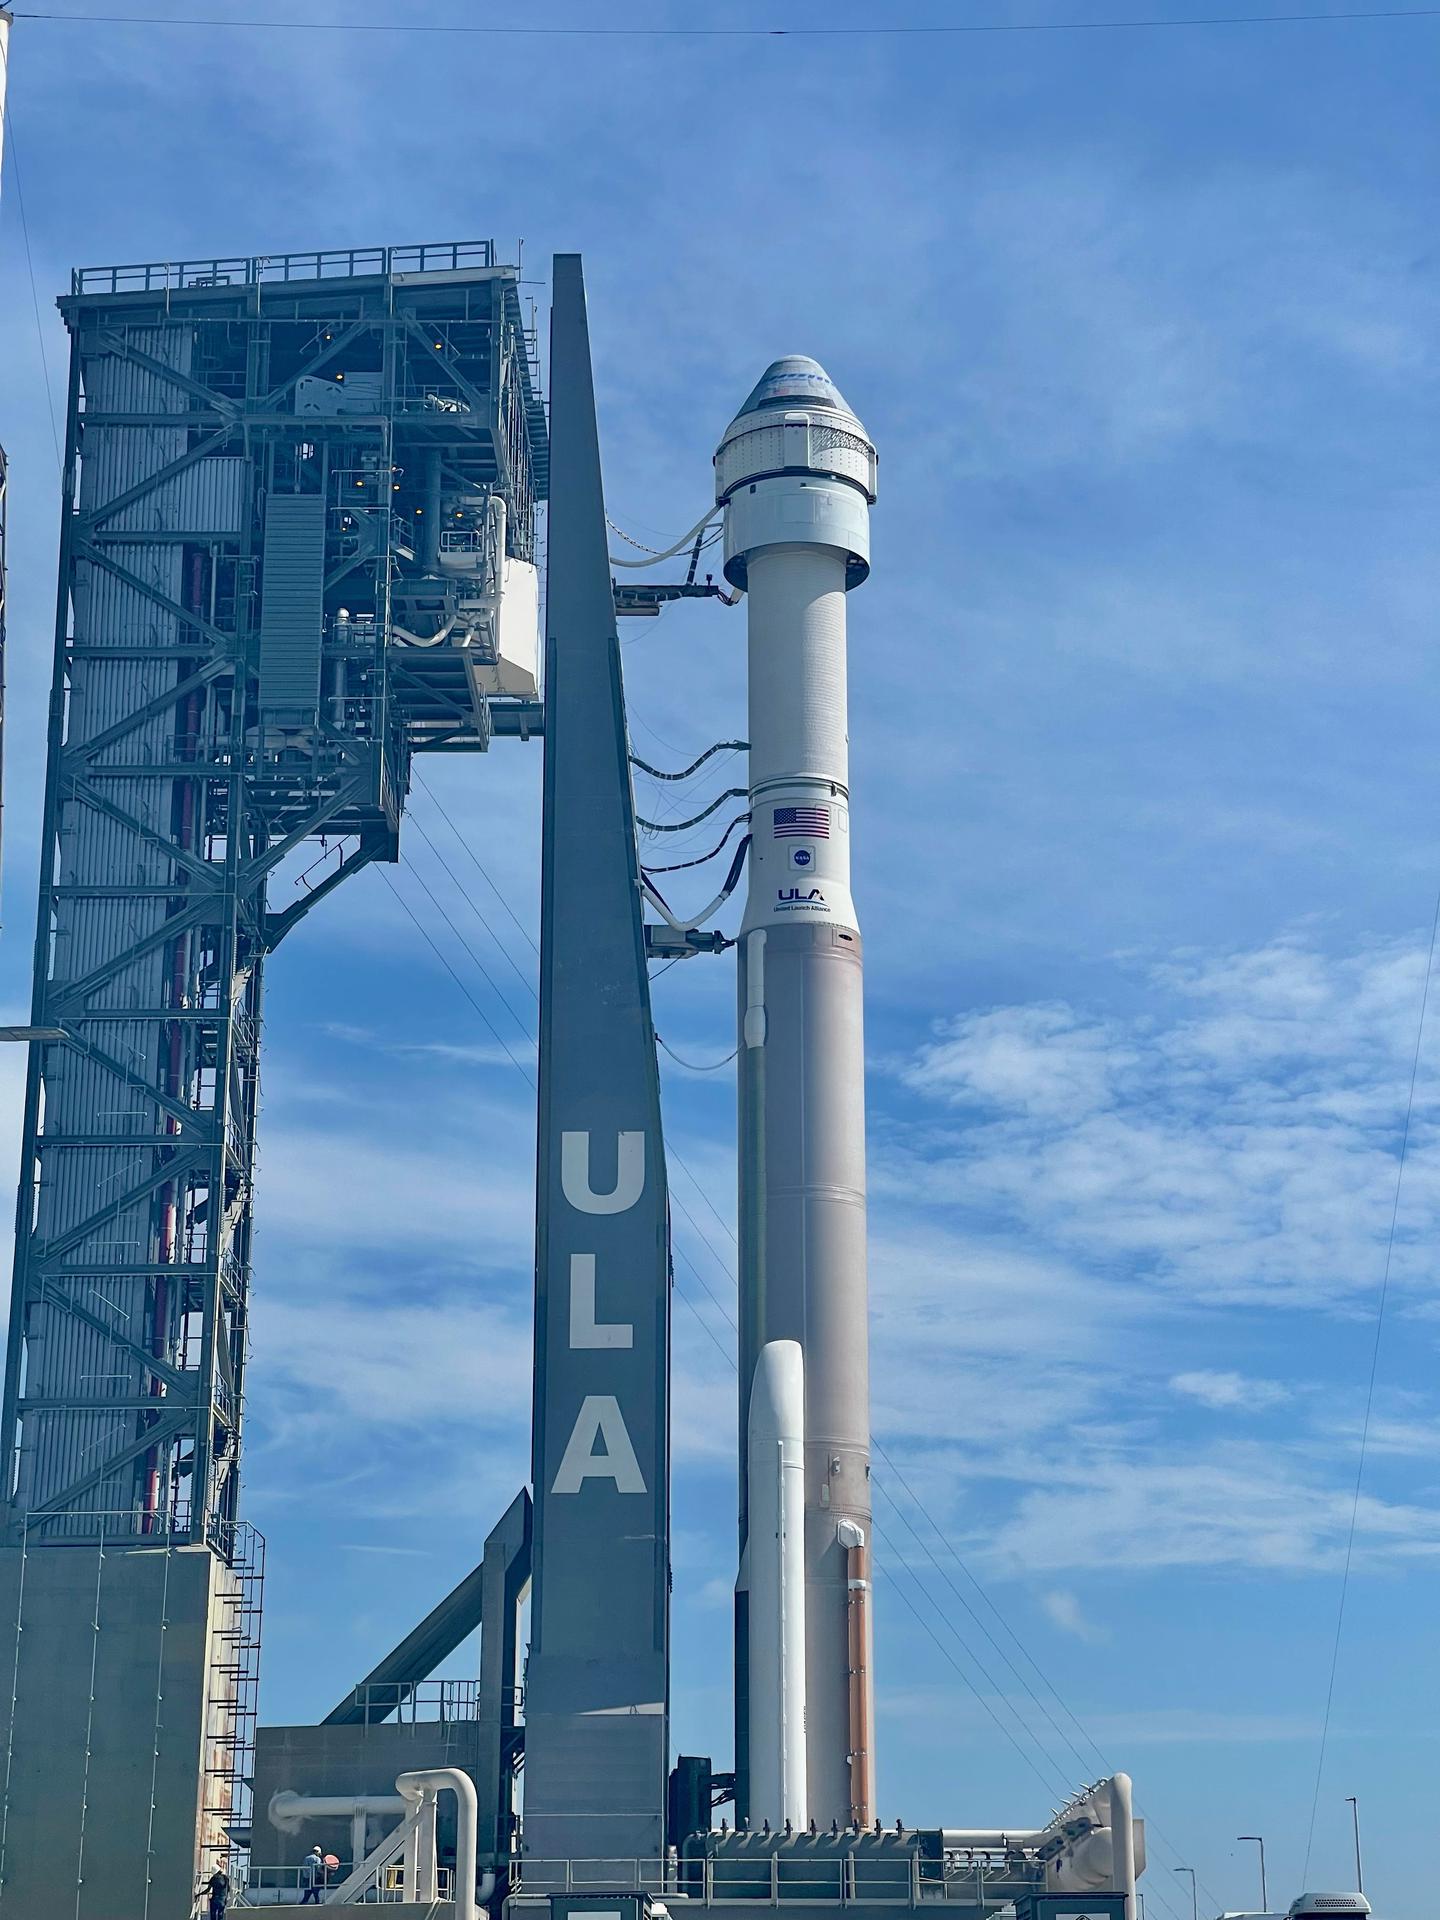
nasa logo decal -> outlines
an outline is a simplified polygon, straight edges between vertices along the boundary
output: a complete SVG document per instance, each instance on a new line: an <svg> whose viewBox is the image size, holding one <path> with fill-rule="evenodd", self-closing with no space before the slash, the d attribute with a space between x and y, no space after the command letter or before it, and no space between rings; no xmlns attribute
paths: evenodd
<svg viewBox="0 0 1440 1920"><path fill-rule="evenodd" d="M810 849L803 847L793 849L791 857L793 866L802 869L810 867L813 862L813 854Z"/></svg>

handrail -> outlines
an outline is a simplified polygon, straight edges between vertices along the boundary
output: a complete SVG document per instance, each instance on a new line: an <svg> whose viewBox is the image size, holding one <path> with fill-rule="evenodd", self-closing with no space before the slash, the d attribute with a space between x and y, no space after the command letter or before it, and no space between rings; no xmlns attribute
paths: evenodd
<svg viewBox="0 0 1440 1920"><path fill-rule="evenodd" d="M315 250L256 256L215 256L199 260L135 263L75 269L72 273L72 294L147 292L347 278L484 269L498 265L494 240L413 243L405 246Z"/></svg>

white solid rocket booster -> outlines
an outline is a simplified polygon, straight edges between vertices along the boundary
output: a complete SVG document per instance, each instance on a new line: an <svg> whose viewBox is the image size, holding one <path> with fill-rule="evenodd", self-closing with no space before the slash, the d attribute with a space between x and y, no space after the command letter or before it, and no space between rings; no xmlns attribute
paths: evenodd
<svg viewBox="0 0 1440 1920"><path fill-rule="evenodd" d="M748 1558L749 1629L748 1698L750 1724L763 1730L763 1737L751 1739L750 1800L779 1826L786 1819L802 1827L808 1818L806 1716L804 1371L801 1347L794 1341L776 1340L763 1347L752 1381L745 1468L752 1539L763 1545Z"/></svg>
<svg viewBox="0 0 1440 1920"><path fill-rule="evenodd" d="M874 1812L868 1549L870 1513L861 941L850 886L845 594L869 574L868 509L876 497L877 455L863 428L817 362L793 355L771 365L725 433L716 456L717 501L725 510L725 577L748 592L751 853L748 898L740 939L739 1147L741 1242L741 1579L737 1593L737 1762L750 1820L870 1821ZM772 1531L773 1498L755 1482L751 1396L769 1398L788 1367L774 1345L799 1347L803 1388L805 1674L800 1703L806 1724L803 1810L792 1805L798 1777L785 1752L796 1695L765 1705L777 1634L796 1612L782 1530Z"/></svg>

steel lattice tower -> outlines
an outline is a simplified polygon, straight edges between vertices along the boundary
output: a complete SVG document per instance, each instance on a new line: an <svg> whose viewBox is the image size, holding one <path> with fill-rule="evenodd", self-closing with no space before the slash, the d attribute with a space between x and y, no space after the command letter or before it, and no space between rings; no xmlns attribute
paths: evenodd
<svg viewBox="0 0 1440 1920"><path fill-rule="evenodd" d="M61 306L72 338L58 607L32 1020L48 1036L30 1048L4 1410L5 1471L0 1633L15 1622L14 1686L4 1685L0 1914L25 1916L28 1862L78 1858L81 1889L103 1873L157 1889L192 1872L186 1822L218 1845L193 1806L195 1750L233 1737L240 1708L224 1680L225 1609L239 1589L236 1509L244 1393L262 976L265 958L302 915L361 864L395 859L412 752L485 748L494 734L536 731L539 702L517 695L500 650L499 584L533 560L535 501L545 493L546 437L515 270L476 243L81 271ZM81 1703L44 1678L46 1645L94 1653L82 1774L70 1767L65 1734ZM109 1684L138 1747L157 1754L153 1778L94 1762L95 1697ZM278 908L266 889L287 858L321 835L341 849L320 883ZM161 1775L172 1765L193 1795L172 1845L156 1837ZM132 1674L156 1657L172 1676L135 1689ZM147 1584L164 1562L164 1596L153 1606ZM166 1693L165 1727L150 1709L157 1685Z"/></svg>

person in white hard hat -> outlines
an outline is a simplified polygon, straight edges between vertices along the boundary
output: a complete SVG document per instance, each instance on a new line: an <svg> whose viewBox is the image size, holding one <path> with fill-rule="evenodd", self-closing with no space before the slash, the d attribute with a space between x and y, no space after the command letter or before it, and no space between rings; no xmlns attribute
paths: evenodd
<svg viewBox="0 0 1440 1920"><path fill-rule="evenodd" d="M300 1882L302 1890L301 1904L321 1904L320 1894L327 1877L322 1849L317 1844L307 1856L300 1869Z"/></svg>

